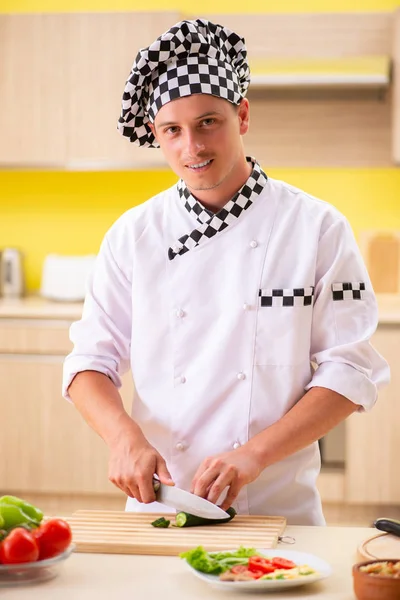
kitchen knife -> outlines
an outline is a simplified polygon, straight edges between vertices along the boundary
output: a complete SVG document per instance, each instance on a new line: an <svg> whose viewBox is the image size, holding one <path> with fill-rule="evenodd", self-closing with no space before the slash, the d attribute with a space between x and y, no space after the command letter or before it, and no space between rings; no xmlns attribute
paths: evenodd
<svg viewBox="0 0 400 600"><path fill-rule="evenodd" d="M173 486L162 484L159 480L153 479L153 483L157 501L170 507L175 508L178 512L183 511L199 517L210 519L229 519L230 515L214 504L205 499Z"/></svg>
<svg viewBox="0 0 400 600"><path fill-rule="evenodd" d="M388 518L379 518L374 521L373 525L378 529L385 532L390 533L396 536L400 537L400 521L394 519Z"/></svg>

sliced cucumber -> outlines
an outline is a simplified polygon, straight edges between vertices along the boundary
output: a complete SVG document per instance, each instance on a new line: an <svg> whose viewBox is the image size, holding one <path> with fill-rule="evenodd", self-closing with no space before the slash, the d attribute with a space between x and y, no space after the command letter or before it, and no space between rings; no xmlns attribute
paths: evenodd
<svg viewBox="0 0 400 600"><path fill-rule="evenodd" d="M161 528L165 528L169 527L170 523L170 520L165 519L164 517L160 517L151 523L152 526L155 527Z"/></svg>
<svg viewBox="0 0 400 600"><path fill-rule="evenodd" d="M210 519L196 516L189 513L183 512L176 513L175 522L176 527L187 527L218 524L224 523L228 522L234 518L236 514L236 510L232 507L227 509L228 517L223 519Z"/></svg>

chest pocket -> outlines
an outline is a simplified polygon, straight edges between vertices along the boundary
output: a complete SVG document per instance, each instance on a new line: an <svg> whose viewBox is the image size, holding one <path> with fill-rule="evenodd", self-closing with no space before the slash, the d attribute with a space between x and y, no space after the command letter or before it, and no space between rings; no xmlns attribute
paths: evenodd
<svg viewBox="0 0 400 600"><path fill-rule="evenodd" d="M314 300L314 287L307 287L303 288L275 289L259 289L259 295L255 349L255 365L276 365L287 366L300 364L309 361L313 300Z"/></svg>

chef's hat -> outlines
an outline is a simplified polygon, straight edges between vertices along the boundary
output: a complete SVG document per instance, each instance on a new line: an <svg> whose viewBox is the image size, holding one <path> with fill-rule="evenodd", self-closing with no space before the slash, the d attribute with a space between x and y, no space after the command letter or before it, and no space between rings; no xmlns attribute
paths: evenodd
<svg viewBox="0 0 400 600"><path fill-rule="evenodd" d="M250 82L250 71L247 61L247 53L244 39L227 28L204 19L181 21L159 37L148 47L140 50L136 58L125 86L122 102L122 109L118 124L119 131L136 145L148 147L160 147L149 126L162 106L174 99L195 94L209 94L223 98L237 105L245 95Z"/></svg>

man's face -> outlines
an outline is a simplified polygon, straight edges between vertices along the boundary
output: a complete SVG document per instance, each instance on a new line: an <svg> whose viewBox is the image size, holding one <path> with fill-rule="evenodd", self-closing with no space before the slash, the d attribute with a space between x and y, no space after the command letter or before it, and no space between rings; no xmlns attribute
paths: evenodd
<svg viewBox="0 0 400 600"><path fill-rule="evenodd" d="M216 188L229 177L234 177L235 167L243 158L244 154L241 137L248 130L248 101L244 99L239 107L221 98L206 94L196 94L174 100L164 105L157 113L154 124L154 133L167 160L173 171L184 180L187 186L193 190L207 190Z"/></svg>

